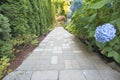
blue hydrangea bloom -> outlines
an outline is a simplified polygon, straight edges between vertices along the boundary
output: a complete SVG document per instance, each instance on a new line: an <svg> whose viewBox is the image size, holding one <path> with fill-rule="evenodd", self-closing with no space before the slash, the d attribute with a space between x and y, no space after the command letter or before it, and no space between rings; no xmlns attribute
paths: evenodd
<svg viewBox="0 0 120 80"><path fill-rule="evenodd" d="M82 0L75 0L71 1L73 2L70 8L71 12L68 14L68 18L71 18L74 12L79 9L82 5L83 4Z"/></svg>
<svg viewBox="0 0 120 80"><path fill-rule="evenodd" d="M82 1L76 0L74 0L70 8L72 11L73 12L74 12L79 9L82 5L83 4Z"/></svg>
<svg viewBox="0 0 120 80"><path fill-rule="evenodd" d="M70 12L68 15L69 20L72 16L74 14L72 13L74 12Z"/></svg>
<svg viewBox="0 0 120 80"><path fill-rule="evenodd" d="M112 25L109 23L105 24L101 26L98 26L96 29L94 37L95 37L96 41L103 43L108 42L113 39L114 39L114 38L116 35L115 36L116 30L113 25Z"/></svg>
<svg viewBox="0 0 120 80"><path fill-rule="evenodd" d="M82 5L83 4L82 1L73 1L73 3L71 7L69 8L73 11L71 12L74 12L79 9Z"/></svg>
<svg viewBox="0 0 120 80"><path fill-rule="evenodd" d="M107 6L109 8L113 7L113 3L111 2L112 3L108 3Z"/></svg>

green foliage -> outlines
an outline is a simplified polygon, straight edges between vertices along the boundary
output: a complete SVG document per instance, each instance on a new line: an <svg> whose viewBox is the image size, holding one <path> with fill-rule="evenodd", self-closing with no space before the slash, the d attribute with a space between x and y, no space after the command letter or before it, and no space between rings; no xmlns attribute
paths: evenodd
<svg viewBox="0 0 120 80"><path fill-rule="evenodd" d="M7 21L3 23L3 22L0 23L1 26L5 26L1 28L0 29L0 37L1 35L4 40L6 36L7 40L9 37L8 37L10 34L12 42L14 43L12 43L15 49L16 46L16 48L20 46L25 46L27 44L36 43L36 41L32 41L38 37L36 36L42 35L46 32L51 28L52 28L54 21L55 21L54 16L54 9L52 5L51 0L20 0L21 1L15 0L5 0L7 1L2 1L1 4L0 9L1 7L0 11L1 13L2 14L8 18L3 19L5 20L3 21ZM0 16L1 18L2 16L0 14ZM8 20L9 18L9 22L8 24ZM2 20L2 18L0 19ZM6 28L7 27L9 28Z"/></svg>
<svg viewBox="0 0 120 80"><path fill-rule="evenodd" d="M7 18L1 14L0 15L0 38L1 40L5 40L9 39L11 35L9 34L11 31L10 27L8 26L10 26L8 18Z"/></svg>
<svg viewBox="0 0 120 80"><path fill-rule="evenodd" d="M10 59L6 57L4 57L0 59L0 79L4 76L2 75L6 75L4 74L8 72L7 67L10 65L9 62Z"/></svg>
<svg viewBox="0 0 120 80"><path fill-rule="evenodd" d="M1 41L0 39L0 58L4 56L11 57L13 57L12 50L13 47L11 43L9 42L11 41Z"/></svg>
<svg viewBox="0 0 120 80"><path fill-rule="evenodd" d="M101 0L101 1L94 3L89 6L89 8L94 9L99 9L103 7L105 5L113 1L114 0Z"/></svg>
<svg viewBox="0 0 120 80"><path fill-rule="evenodd" d="M14 53L17 51L15 50L19 51L25 47L31 44L36 45L38 44L37 37L46 33L49 29L53 28L53 27L55 20L55 9L52 3L51 4L51 0L0 0L0 79L4 72L4 71L8 65L8 61L7 58L2 58L5 56L11 59L14 58Z"/></svg>
<svg viewBox="0 0 120 80"><path fill-rule="evenodd" d="M61 0L57 0L53 1L53 2L55 6L55 10L57 15L64 15L65 14L64 5L65 1Z"/></svg>
<svg viewBox="0 0 120 80"><path fill-rule="evenodd" d="M94 49L95 50L93 46L94 46L98 47L99 51L103 54L108 57L113 57L119 64L120 62L120 52L119 54L120 48L120 35L119 37L120 33L120 15L119 17L120 11L120 5L119 7L120 1L118 0L89 0L91 1L85 0L84 6L75 12L71 20L71 25L70 23L67 27L67 29L70 31L75 34L81 39L85 42L90 50L90 51ZM116 36L113 40L109 42L104 44L102 43L96 42L94 36L95 31L96 27L104 24L105 23L110 23L114 25L117 30Z"/></svg>
<svg viewBox="0 0 120 80"><path fill-rule="evenodd" d="M10 35L11 30L8 18L7 18L1 14L0 15L0 58L4 56L9 56L10 57L14 55L11 55L12 51L12 44L10 43L11 33Z"/></svg>

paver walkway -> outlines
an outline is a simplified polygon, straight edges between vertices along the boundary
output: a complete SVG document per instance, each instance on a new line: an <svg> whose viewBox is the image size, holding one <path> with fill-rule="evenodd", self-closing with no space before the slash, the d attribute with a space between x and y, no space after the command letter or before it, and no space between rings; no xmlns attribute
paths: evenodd
<svg viewBox="0 0 120 80"><path fill-rule="evenodd" d="M114 70L113 70L100 59L99 57L92 53L88 53L88 52L83 44L74 36L65 30L61 27L56 27L39 45L30 55L22 64L22 65L18 67L15 71L6 76L3 80L120 80L120 73Z"/></svg>

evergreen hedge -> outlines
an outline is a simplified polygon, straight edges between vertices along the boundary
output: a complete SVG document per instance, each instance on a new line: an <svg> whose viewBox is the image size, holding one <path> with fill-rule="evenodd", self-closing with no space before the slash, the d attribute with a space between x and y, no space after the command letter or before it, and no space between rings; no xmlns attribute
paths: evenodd
<svg viewBox="0 0 120 80"><path fill-rule="evenodd" d="M7 59L2 57L6 57L5 56L8 58L13 58L14 54L13 53L15 48L21 48L26 45L34 43L35 39L39 36L42 35L50 29L52 28L55 20L54 17L54 7L50 0L0 0L0 60L2 59L2 61L0 62L3 62ZM0 63L0 66L7 67L3 65ZM3 68L1 69L6 69L4 68ZM1 77L1 73L0 75Z"/></svg>

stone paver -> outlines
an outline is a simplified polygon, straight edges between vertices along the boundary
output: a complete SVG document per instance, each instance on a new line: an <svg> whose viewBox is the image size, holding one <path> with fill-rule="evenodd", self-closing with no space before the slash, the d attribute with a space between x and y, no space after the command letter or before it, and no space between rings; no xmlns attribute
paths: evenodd
<svg viewBox="0 0 120 80"><path fill-rule="evenodd" d="M58 80L58 71L37 71L33 72L33 74L31 80Z"/></svg>
<svg viewBox="0 0 120 80"><path fill-rule="evenodd" d="M64 70L66 71L61 71L60 74L59 80L86 80L85 76L83 75L82 71L78 70Z"/></svg>
<svg viewBox="0 0 120 80"><path fill-rule="evenodd" d="M16 71L11 73L2 80L30 80L32 75L32 71Z"/></svg>
<svg viewBox="0 0 120 80"><path fill-rule="evenodd" d="M51 64L57 64L58 62L58 57L56 56L52 56L51 60Z"/></svg>
<svg viewBox="0 0 120 80"><path fill-rule="evenodd" d="M4 80L120 80L120 73L114 70L102 61L98 56L93 53L89 53L86 49L87 49L75 36L71 34L61 27L56 27L53 31L49 33L49 34L38 46L30 55L16 70L12 72L3 79Z"/></svg>

